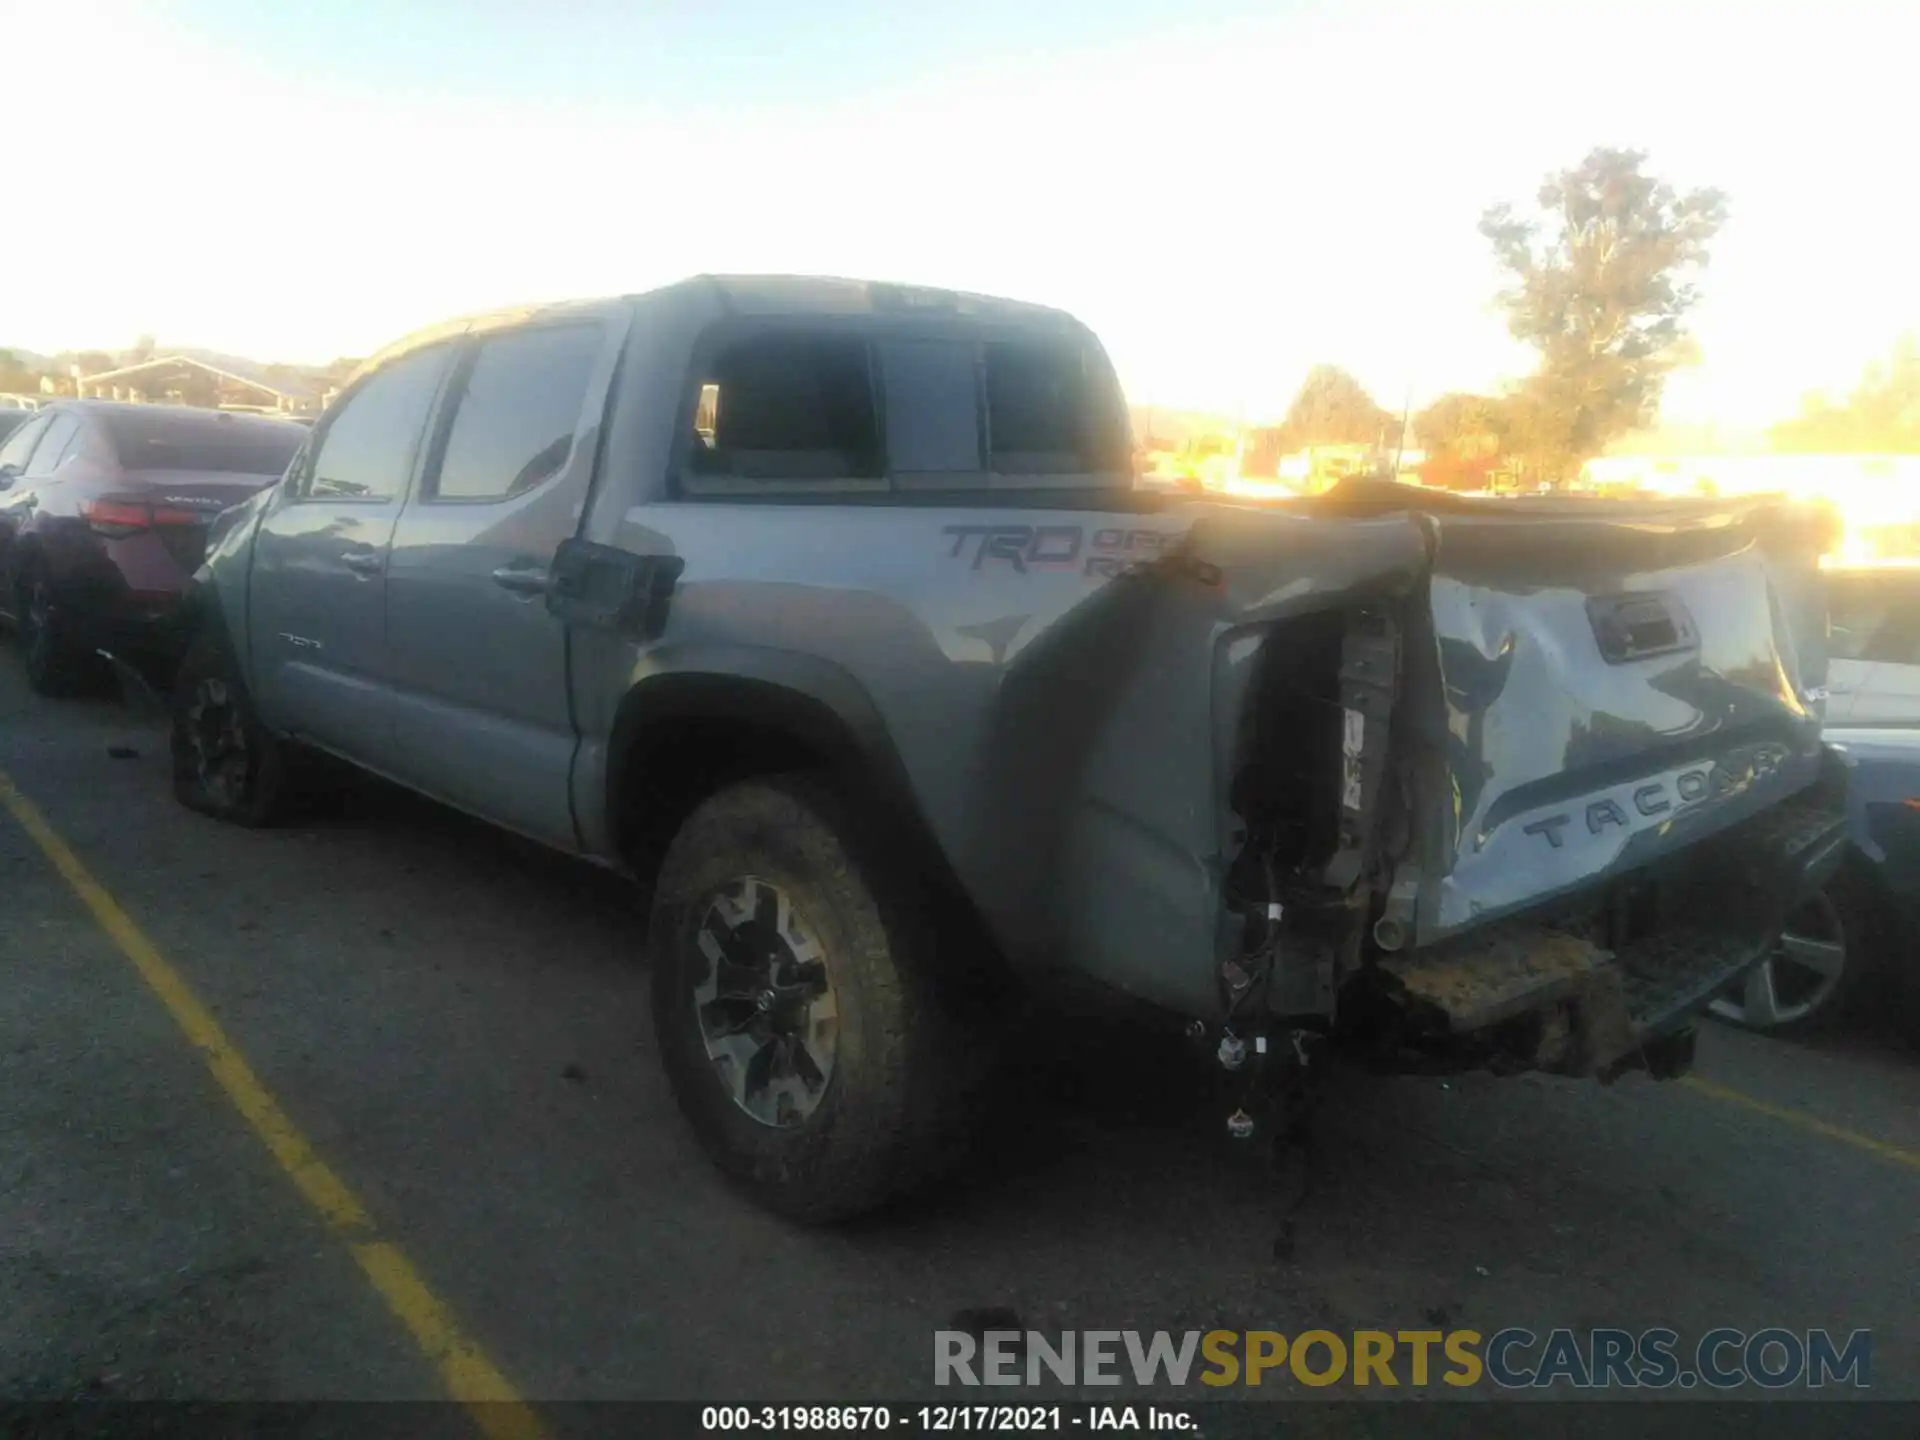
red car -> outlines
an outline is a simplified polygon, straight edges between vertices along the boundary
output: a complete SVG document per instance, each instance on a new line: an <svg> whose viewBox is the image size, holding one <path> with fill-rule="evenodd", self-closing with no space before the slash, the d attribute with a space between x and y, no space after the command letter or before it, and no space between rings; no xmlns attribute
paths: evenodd
<svg viewBox="0 0 1920 1440"><path fill-rule="evenodd" d="M104 650L141 669L171 654L169 630L182 594L204 554L209 526L217 514L276 481L309 433L303 426L270 418L183 407L82 400L51 404L0 443L0 612L10 617L32 687L44 694L68 693L87 684Z"/></svg>

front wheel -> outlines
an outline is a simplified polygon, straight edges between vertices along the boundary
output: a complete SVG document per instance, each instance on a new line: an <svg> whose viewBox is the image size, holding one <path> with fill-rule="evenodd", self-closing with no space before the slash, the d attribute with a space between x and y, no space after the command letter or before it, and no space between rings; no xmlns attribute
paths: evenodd
<svg viewBox="0 0 1920 1440"><path fill-rule="evenodd" d="M825 784L804 776L734 784L701 804L674 838L657 882L650 930L654 1025L670 1083L701 1144L722 1171L774 1211L812 1223L839 1220L874 1208L922 1182L956 1152L954 1091L965 1066L956 1052L958 1029L934 992L929 936L910 888L863 835L851 808Z"/></svg>
<svg viewBox="0 0 1920 1440"><path fill-rule="evenodd" d="M286 745L262 726L254 712L249 695L225 643L205 629L192 639L177 675L172 698L171 751L174 795L182 805L213 817L249 827L267 826L284 817L290 805Z"/></svg>

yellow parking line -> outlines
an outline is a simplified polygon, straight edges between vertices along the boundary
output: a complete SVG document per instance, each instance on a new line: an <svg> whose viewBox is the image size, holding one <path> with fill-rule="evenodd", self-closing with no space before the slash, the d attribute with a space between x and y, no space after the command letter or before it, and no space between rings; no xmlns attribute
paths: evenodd
<svg viewBox="0 0 1920 1440"><path fill-rule="evenodd" d="M440 1374L450 1396L465 1405L488 1440L543 1440L545 1432L536 1415L470 1338L397 1245L378 1239L370 1215L345 1183L322 1161L186 983L4 772L0 772L0 802L63 878L198 1049L217 1082L284 1171L333 1232L345 1240L362 1271Z"/></svg>
<svg viewBox="0 0 1920 1440"><path fill-rule="evenodd" d="M1724 1102L1739 1106L1821 1136L1846 1144L1908 1168L1920 1170L1920 1153L1826 1122L1805 1112L1778 1105L1696 1076L1686 1076L1681 1083L1698 1092Z"/></svg>

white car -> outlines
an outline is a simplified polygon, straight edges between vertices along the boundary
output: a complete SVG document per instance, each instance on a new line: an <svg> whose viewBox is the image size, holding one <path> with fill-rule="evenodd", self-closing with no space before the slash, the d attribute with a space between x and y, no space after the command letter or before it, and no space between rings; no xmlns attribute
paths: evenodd
<svg viewBox="0 0 1920 1440"><path fill-rule="evenodd" d="M1920 558L1911 561L1840 567L1827 571L1831 628L1827 721L1834 726L1920 726Z"/></svg>

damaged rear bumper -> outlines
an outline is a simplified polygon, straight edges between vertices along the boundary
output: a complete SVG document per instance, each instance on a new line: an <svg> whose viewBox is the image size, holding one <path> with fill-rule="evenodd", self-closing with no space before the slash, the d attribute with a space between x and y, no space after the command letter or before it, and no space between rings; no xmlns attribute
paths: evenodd
<svg viewBox="0 0 1920 1440"><path fill-rule="evenodd" d="M1607 1079L1637 1067L1668 1075L1684 1067L1691 1024L1712 998L1767 958L1789 912L1827 882L1845 852L1846 824L1843 812L1818 804L1780 805L1702 845L1684 876L1654 877L1669 893L1655 898L1655 917L1604 944L1589 925L1506 922L1413 953L1382 957L1373 968L1379 996L1397 1015L1393 1042L1411 1058L1428 1057Z"/></svg>

